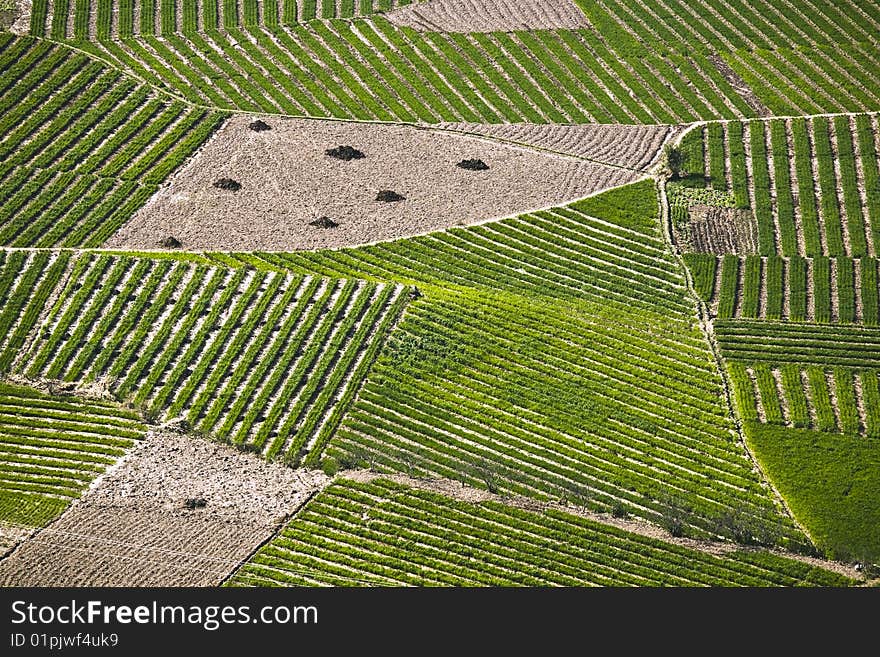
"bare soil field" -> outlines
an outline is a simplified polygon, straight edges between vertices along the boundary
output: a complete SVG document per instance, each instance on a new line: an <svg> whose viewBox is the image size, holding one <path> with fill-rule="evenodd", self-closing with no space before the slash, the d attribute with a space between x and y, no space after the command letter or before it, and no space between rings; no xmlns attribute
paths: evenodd
<svg viewBox="0 0 880 657"><path fill-rule="evenodd" d="M387 13L389 20L395 24L423 31L462 32L482 32L564 28L569 29L591 27L589 20L572 0L431 0L427 2L412 4Z"/></svg>
<svg viewBox="0 0 880 657"><path fill-rule="evenodd" d="M263 117L271 129L258 131L248 128L254 117L238 116L230 120L180 172L104 245L111 248L154 249L171 236L189 250L296 250L343 247L406 237L506 216L559 204L639 179L641 174L482 138L418 127ZM332 157L325 151L348 145L364 155L347 159ZM469 170L456 165L470 159L481 159L489 168L485 170ZM405 199L393 202L376 200L382 190L394 192Z"/></svg>
<svg viewBox="0 0 880 657"><path fill-rule="evenodd" d="M659 159L664 144L675 137L684 126L662 126L595 124L572 125L516 124L444 123L438 126L446 129L485 136L532 146L615 166L645 171Z"/></svg>
<svg viewBox="0 0 880 657"><path fill-rule="evenodd" d="M0 586L216 586L276 530L286 519L328 481L320 471L297 471L221 445L183 435L152 433L115 468L97 480L93 488L52 524L21 544L0 563Z"/></svg>
<svg viewBox="0 0 880 657"><path fill-rule="evenodd" d="M690 235L683 246L687 246L695 252L703 253L747 255L757 253L757 223L751 211L739 209L718 207L698 204L690 207Z"/></svg>

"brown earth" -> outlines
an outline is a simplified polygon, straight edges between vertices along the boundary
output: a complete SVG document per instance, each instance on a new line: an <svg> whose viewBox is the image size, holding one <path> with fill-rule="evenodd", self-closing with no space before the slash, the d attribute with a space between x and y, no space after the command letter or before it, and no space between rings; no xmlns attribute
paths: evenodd
<svg viewBox="0 0 880 657"><path fill-rule="evenodd" d="M182 170L104 245L112 248L157 249L161 240L173 235L188 250L293 250L343 247L411 236L556 205L641 178L638 173L486 139L410 126L263 117L272 129L261 133L247 128L254 117L241 115L230 120ZM324 151L345 144L365 153L364 158L344 162L326 155ZM478 158L490 165L487 171L469 171L455 166L459 161ZM393 204L376 201L378 190L391 189L407 199ZM212 186L220 178L229 178L243 185L237 192ZM309 224L324 215L340 225L331 229Z"/></svg>
<svg viewBox="0 0 880 657"><path fill-rule="evenodd" d="M599 124L568 125L518 124L444 123L437 126L447 129L486 136L518 143L590 160L598 163L644 171L658 160L664 144L681 132L682 126L663 126Z"/></svg>
<svg viewBox="0 0 880 657"><path fill-rule="evenodd" d="M687 246L695 252L703 253L747 255L757 253L757 225L752 212L748 210L727 208L697 204L689 207L689 226L690 234L687 238Z"/></svg>
<svg viewBox="0 0 880 657"><path fill-rule="evenodd" d="M538 29L567 29L590 28L591 24L583 12L578 8L573 0L432 0L424 3L414 3L388 13L387 16L392 23L422 31L459 32L465 33Z"/></svg>
<svg viewBox="0 0 880 657"><path fill-rule="evenodd" d="M290 469L222 445L184 435L151 433L114 469L103 476L56 521L19 545L0 565L0 586L216 586L263 542L272 536L288 517L326 483L327 478L319 472ZM186 509L186 499L204 499L204 508Z"/></svg>

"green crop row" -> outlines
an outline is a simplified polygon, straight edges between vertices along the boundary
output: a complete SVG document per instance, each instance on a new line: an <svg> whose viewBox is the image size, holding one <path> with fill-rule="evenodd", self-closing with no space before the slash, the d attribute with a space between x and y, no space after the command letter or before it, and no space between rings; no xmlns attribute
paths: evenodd
<svg viewBox="0 0 880 657"><path fill-rule="evenodd" d="M716 189L727 176L732 179L735 202L740 207L747 207L750 193L754 199L754 210L758 223L759 252L763 255L853 257L865 257L868 253L868 240L876 242L873 216L880 219L880 175L874 137L876 128L870 116L861 115L852 124L849 117L801 119L721 123L711 123L703 129L703 148L709 152L711 178ZM749 125L750 167L741 146L744 125ZM731 171L725 167L725 143L728 144ZM677 200L678 190L670 184L670 199ZM767 138L768 131L773 164L769 165ZM867 202L864 208L859 188L865 188ZM693 132L689 139L694 140L700 132ZM860 155L856 157L856 137ZM792 189L797 192L797 204Z"/></svg>
<svg viewBox="0 0 880 657"><path fill-rule="evenodd" d="M841 585L848 581L826 571L783 559L762 558L760 553L747 557L723 558L675 545L656 538L648 538L560 511L523 511L496 503L476 505L405 487L380 479L366 484L343 480L325 490L275 538L238 570L228 584L232 586L301 584L368 585L548 585L581 586L585 584L619 586L791 585L806 580L829 585Z"/></svg>

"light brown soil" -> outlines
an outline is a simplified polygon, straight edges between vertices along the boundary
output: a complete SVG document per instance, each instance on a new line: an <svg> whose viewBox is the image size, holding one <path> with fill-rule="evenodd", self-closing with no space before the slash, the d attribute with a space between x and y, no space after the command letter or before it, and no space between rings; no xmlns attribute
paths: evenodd
<svg viewBox="0 0 880 657"><path fill-rule="evenodd" d="M54 523L34 535L0 563L0 586L216 586L277 529L286 519L328 481L320 472L290 469L212 442L175 434L153 434L131 451L119 466L104 475ZM187 498L204 498L207 507L190 510L183 505Z"/></svg>
<svg viewBox="0 0 880 657"><path fill-rule="evenodd" d="M658 126L595 124L573 125L510 124L444 123L437 127L487 136L537 147L606 164L638 170L645 170L657 160L664 144L680 132L681 126Z"/></svg>
<svg viewBox="0 0 880 657"><path fill-rule="evenodd" d="M388 13L387 16L392 23L424 31L461 32L465 33L476 32L511 31L535 29L574 29L591 27L589 20L572 0L432 0L424 3L414 3Z"/></svg>
<svg viewBox="0 0 880 657"><path fill-rule="evenodd" d="M344 247L410 236L511 215L559 204L641 178L640 173L607 167L579 159L468 136L409 126L262 117L273 129L256 133L247 127L256 117L240 115L230 120L199 153L104 246L116 248L156 249L160 240L174 235L186 249L227 250L294 250ZM348 144L363 152L367 157L346 162L325 155L325 149ZM478 158L490 165L487 171L468 171L455 166L460 160ZM392 190L406 197L403 202L387 203L375 201L378 190ZM219 178L231 178L242 185L235 193L212 186ZM310 226L310 222L325 215L340 225L332 229Z"/></svg>
<svg viewBox="0 0 880 657"><path fill-rule="evenodd" d="M772 116L772 112L757 96L748 85L727 63L722 57L714 53L710 53L708 57L710 61L732 87L743 99L748 106L753 109L758 116Z"/></svg>
<svg viewBox="0 0 880 657"><path fill-rule="evenodd" d="M698 204L689 207L690 225L690 246L695 252L704 253L747 255L757 253L757 224L751 211L740 209L724 208Z"/></svg>
<svg viewBox="0 0 880 657"><path fill-rule="evenodd" d="M9 31L18 35L28 35L30 30L30 23L32 11L32 0L14 0L13 10L1 12L3 16L0 23L0 29L9 25Z"/></svg>

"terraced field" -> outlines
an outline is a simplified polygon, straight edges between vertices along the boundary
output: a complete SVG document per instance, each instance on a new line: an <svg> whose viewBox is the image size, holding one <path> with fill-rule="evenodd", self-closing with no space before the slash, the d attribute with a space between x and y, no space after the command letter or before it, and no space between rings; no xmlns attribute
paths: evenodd
<svg viewBox="0 0 880 657"><path fill-rule="evenodd" d="M880 570L880 283L880 9L866 0L717 3L713 0L417 0L38 0L14 4L0 38L0 582L38 585L423 586L847 586L867 583Z"/></svg>

